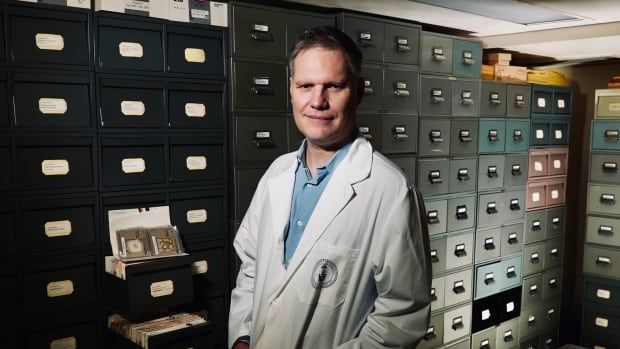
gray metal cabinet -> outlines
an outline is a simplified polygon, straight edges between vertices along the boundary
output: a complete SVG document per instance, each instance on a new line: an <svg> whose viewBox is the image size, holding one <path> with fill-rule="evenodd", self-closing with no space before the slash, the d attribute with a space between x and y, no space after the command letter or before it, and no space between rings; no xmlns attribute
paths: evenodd
<svg viewBox="0 0 620 349"><path fill-rule="evenodd" d="M452 119L450 122L450 139L449 143L450 151L450 155L457 156L475 154L477 154L478 148L478 120L464 120Z"/></svg>

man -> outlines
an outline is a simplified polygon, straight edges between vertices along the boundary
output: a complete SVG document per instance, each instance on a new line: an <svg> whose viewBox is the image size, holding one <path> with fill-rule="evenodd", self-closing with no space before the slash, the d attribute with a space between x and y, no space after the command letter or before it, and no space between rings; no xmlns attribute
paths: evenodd
<svg viewBox="0 0 620 349"><path fill-rule="evenodd" d="M360 71L362 55L352 40L338 29L322 27L309 30L295 46L290 62L290 91L295 123L305 139L299 151L281 156L273 162L261 180L235 239L234 246L242 263L231 299L229 326L229 344L235 348L285 348L413 348L426 332L430 307L430 266L426 225L420 218L421 199L407 188L406 179L397 167L373 150L369 142L356 133L356 109L364 93Z"/></svg>

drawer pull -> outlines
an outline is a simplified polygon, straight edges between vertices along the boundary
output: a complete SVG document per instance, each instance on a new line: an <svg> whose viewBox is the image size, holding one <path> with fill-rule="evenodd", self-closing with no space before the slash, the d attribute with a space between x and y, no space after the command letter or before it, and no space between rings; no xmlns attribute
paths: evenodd
<svg viewBox="0 0 620 349"><path fill-rule="evenodd" d="M489 342L489 340L487 339L480 341L480 347L478 348L483 349L491 349Z"/></svg>
<svg viewBox="0 0 620 349"><path fill-rule="evenodd" d="M491 272L485 274L484 282L487 286L488 285L495 283L494 274L495 273Z"/></svg>
<svg viewBox="0 0 620 349"><path fill-rule="evenodd" d="M530 259L531 263L539 263L540 259L539 258L539 254L537 253L533 253L532 255L531 253Z"/></svg>
<svg viewBox="0 0 620 349"><path fill-rule="evenodd" d="M372 41L372 33L368 32L360 32L358 42L359 44L362 48L366 48L375 47L375 45Z"/></svg>
<svg viewBox="0 0 620 349"><path fill-rule="evenodd" d="M397 97L406 97L410 96L410 92L407 90L401 89L397 89L395 90L394 91L394 95Z"/></svg>
<svg viewBox="0 0 620 349"><path fill-rule="evenodd" d="M515 141L519 142L523 140L522 132L523 131L519 129L515 129L514 131L513 129L513 137L514 141Z"/></svg>
<svg viewBox="0 0 620 349"><path fill-rule="evenodd" d="M598 231L599 235L602 235L611 236L614 234L613 227L611 226L600 225Z"/></svg>
<svg viewBox="0 0 620 349"><path fill-rule="evenodd" d="M255 40L264 41L273 41L273 37L270 32L269 25L254 23L252 27L253 30L251 34L250 32L250 37Z"/></svg>
<svg viewBox="0 0 620 349"><path fill-rule="evenodd" d="M515 233L511 233L510 235L509 233L508 243L512 245L518 243L517 234Z"/></svg>
<svg viewBox="0 0 620 349"><path fill-rule="evenodd" d="M523 107L525 105L524 96L520 94L516 94L518 95L515 95L515 106L519 108Z"/></svg>
<svg viewBox="0 0 620 349"><path fill-rule="evenodd" d="M533 327L536 326L536 320L535 316L529 315L531 316L528 316L527 322L529 327Z"/></svg>
<svg viewBox="0 0 620 349"><path fill-rule="evenodd" d="M374 95L375 93L373 88L372 87L372 82L369 80L364 80L364 95Z"/></svg>
<svg viewBox="0 0 620 349"><path fill-rule="evenodd" d="M452 329L456 331L464 328L462 316L460 316L453 319Z"/></svg>
<svg viewBox="0 0 620 349"><path fill-rule="evenodd" d="M559 250L557 248L553 248L552 250L551 248L550 254L551 256L556 257L559 255Z"/></svg>
<svg viewBox="0 0 620 349"><path fill-rule="evenodd" d="M558 287L557 284L557 279L555 278L553 278L549 280L549 284L548 282L550 288L555 289Z"/></svg>
<svg viewBox="0 0 620 349"><path fill-rule="evenodd" d="M493 104L497 105L501 104L500 96L499 93L495 92L491 92L490 95L490 103Z"/></svg>
<svg viewBox="0 0 620 349"><path fill-rule="evenodd" d="M465 49L462 53L462 63L466 65L473 65L475 62L474 58L473 60L473 55L472 51L466 50Z"/></svg>
<svg viewBox="0 0 620 349"><path fill-rule="evenodd" d="M432 263L434 263L439 262L439 258L438 255L437 250L431 250L430 253Z"/></svg>
<svg viewBox="0 0 620 349"><path fill-rule="evenodd" d="M534 231L538 231L542 229L542 225L540 220L536 220L532 222L532 230Z"/></svg>
<svg viewBox="0 0 620 349"><path fill-rule="evenodd" d="M469 174L469 172L467 168L462 168L458 170L458 173L457 177L459 181L465 181L470 179Z"/></svg>
<svg viewBox="0 0 620 349"><path fill-rule="evenodd" d="M512 330L508 330L504 332L503 338L504 342L511 342L515 339L514 338L512 334Z"/></svg>
<svg viewBox="0 0 620 349"><path fill-rule="evenodd" d="M529 294L533 296L538 293L538 286L536 285L531 285L529 289Z"/></svg>
<svg viewBox="0 0 620 349"><path fill-rule="evenodd" d="M434 326L429 326L424 337L425 340L431 340L437 337L437 336L435 332Z"/></svg>
<svg viewBox="0 0 620 349"><path fill-rule="evenodd" d="M431 130L429 134L430 139L431 143L442 143L443 141L442 135L440 130Z"/></svg>
<svg viewBox="0 0 620 349"><path fill-rule="evenodd" d="M457 294L465 293L464 282L461 280L456 282L453 285L453 292Z"/></svg>
<svg viewBox="0 0 620 349"><path fill-rule="evenodd" d="M604 162L602 166L604 172L618 172L618 164L614 162Z"/></svg>
<svg viewBox="0 0 620 349"><path fill-rule="evenodd" d="M273 139L272 137L271 139L271 132L269 131L257 131L252 142L256 147L260 149L271 148L275 148L275 143Z"/></svg>
<svg viewBox="0 0 620 349"><path fill-rule="evenodd" d="M498 130L494 129L492 129L488 131L488 140L492 142L500 141L499 140L499 135Z"/></svg>
<svg viewBox="0 0 620 349"><path fill-rule="evenodd" d="M514 176L520 176L522 174L521 170L521 166L518 164L514 164L512 165L511 174Z"/></svg>
<svg viewBox="0 0 620 349"><path fill-rule="evenodd" d="M487 205L486 212L489 214L494 214L498 213L498 211L496 207L496 202L489 202Z"/></svg>
<svg viewBox="0 0 620 349"><path fill-rule="evenodd" d="M438 217L438 211L436 210L431 211L427 212L427 223L432 225L433 224L438 224L440 221Z"/></svg>
<svg viewBox="0 0 620 349"><path fill-rule="evenodd" d="M602 194L600 198L600 200L602 203L611 204L615 204L615 194Z"/></svg>
<svg viewBox="0 0 620 349"><path fill-rule="evenodd" d="M464 220L468 219L467 209L466 205L460 205L456 207L456 216L457 220Z"/></svg>
<svg viewBox="0 0 620 349"><path fill-rule="evenodd" d="M411 51L411 47L407 45L401 44L397 44L396 47L396 51L400 53L407 53Z"/></svg>
<svg viewBox="0 0 620 349"><path fill-rule="evenodd" d="M445 99L443 96L443 91L440 89L435 88L431 89L431 101L434 103L442 103L446 100Z"/></svg>
<svg viewBox="0 0 620 349"><path fill-rule="evenodd" d="M459 133L459 137L461 142L472 142L471 132L468 130L460 130Z"/></svg>
<svg viewBox="0 0 620 349"><path fill-rule="evenodd" d="M487 250L494 250L495 248L494 239L492 238L486 238L484 242L484 249Z"/></svg>
<svg viewBox="0 0 620 349"><path fill-rule="evenodd" d="M488 166L487 175L490 178L496 178L499 176L497 172L497 166Z"/></svg>
<svg viewBox="0 0 620 349"><path fill-rule="evenodd" d="M598 256L596 262L596 264L607 267L611 266L611 258L603 256Z"/></svg>
<svg viewBox="0 0 620 349"><path fill-rule="evenodd" d="M358 129L361 135L367 140L372 140L373 138L372 134L370 132L370 128L367 126L359 126Z"/></svg>
<svg viewBox="0 0 620 349"><path fill-rule="evenodd" d="M455 256L460 257L466 256L467 254L466 250L465 249L465 244L459 244L455 246L455 250L454 252Z"/></svg>
<svg viewBox="0 0 620 349"><path fill-rule="evenodd" d="M433 301L437 300L436 291L436 289L435 288L431 288L430 293L430 295Z"/></svg>
<svg viewBox="0 0 620 349"><path fill-rule="evenodd" d="M560 218L558 217L552 217L552 223L553 229L557 229L559 227L560 223Z"/></svg>
<svg viewBox="0 0 620 349"><path fill-rule="evenodd" d="M409 137L406 131L406 127L403 125L395 125L392 131L393 133L393 137L396 141L400 141L400 142L408 140Z"/></svg>
<svg viewBox="0 0 620 349"><path fill-rule="evenodd" d="M553 319L555 316L555 309L553 308L551 308L547 310L547 316L549 319Z"/></svg>
<svg viewBox="0 0 620 349"><path fill-rule="evenodd" d="M514 211L516 211L520 210L520 204L518 199L511 199L510 202L510 209Z"/></svg>
<svg viewBox="0 0 620 349"><path fill-rule="evenodd" d="M472 105L474 102L472 98L471 97L471 91L465 90L464 89L461 93L461 97L460 102L462 105Z"/></svg>
<svg viewBox="0 0 620 349"><path fill-rule="evenodd" d="M617 130L606 130L604 134L604 137L606 141L613 141L617 142L620 138L620 132Z"/></svg>
<svg viewBox="0 0 620 349"><path fill-rule="evenodd" d="M552 348L553 340L553 338L547 338L545 341L545 348Z"/></svg>
<svg viewBox="0 0 620 349"><path fill-rule="evenodd" d="M506 276L509 278L513 278L517 276L516 272L516 268L513 266L511 266L507 268L506 272Z"/></svg>
<svg viewBox="0 0 620 349"><path fill-rule="evenodd" d="M442 47L433 47L432 50L432 60L434 61L441 62L445 60L446 60L446 56L444 55L444 51Z"/></svg>
<svg viewBox="0 0 620 349"><path fill-rule="evenodd" d="M253 80L253 86L251 89L254 94L259 95L271 95L275 94L273 89L270 85L270 78L268 77L254 77Z"/></svg>
<svg viewBox="0 0 620 349"><path fill-rule="evenodd" d="M443 181L441 177L440 172L439 170L434 170L430 172L428 176L429 182L432 184L441 184Z"/></svg>

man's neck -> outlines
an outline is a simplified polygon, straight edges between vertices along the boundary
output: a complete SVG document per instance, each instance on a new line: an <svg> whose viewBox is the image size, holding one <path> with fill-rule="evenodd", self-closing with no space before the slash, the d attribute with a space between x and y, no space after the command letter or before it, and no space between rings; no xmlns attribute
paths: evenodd
<svg viewBox="0 0 620 349"><path fill-rule="evenodd" d="M331 150L327 150L312 144L313 143L308 142L306 148L306 152L305 156L306 160L306 165L310 171L313 178L317 175L317 168L323 165L336 153L338 149Z"/></svg>

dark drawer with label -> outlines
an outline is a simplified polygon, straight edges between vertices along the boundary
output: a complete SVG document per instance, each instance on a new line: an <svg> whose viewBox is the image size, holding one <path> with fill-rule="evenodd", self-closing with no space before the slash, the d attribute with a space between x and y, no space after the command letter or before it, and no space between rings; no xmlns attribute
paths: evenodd
<svg viewBox="0 0 620 349"><path fill-rule="evenodd" d="M385 25L384 50L384 61L390 63L396 63L414 65L419 65L419 54L420 28L416 26L409 26L387 23Z"/></svg>
<svg viewBox="0 0 620 349"><path fill-rule="evenodd" d="M532 88L532 113L538 113L551 114L553 110L553 88L549 87L534 85Z"/></svg>
<svg viewBox="0 0 620 349"><path fill-rule="evenodd" d="M264 57L285 58L287 53L286 48L286 22L283 14L273 11L236 5L232 7L232 13L234 34L233 43L233 54L236 56L243 56L259 58Z"/></svg>
<svg viewBox="0 0 620 349"><path fill-rule="evenodd" d="M101 126L105 128L160 128L165 126L166 118L164 82L160 80L140 79L125 80L123 79L104 79L99 80L99 113Z"/></svg>
<svg viewBox="0 0 620 349"><path fill-rule="evenodd" d="M228 257L224 247L214 247L202 250L192 251L191 256L193 261L191 267L193 276L194 294L196 299L217 296L227 293L228 284L226 281L228 277Z"/></svg>
<svg viewBox="0 0 620 349"><path fill-rule="evenodd" d="M362 100L359 106L362 109L366 108L371 109L378 109L382 107L383 96L384 94L383 78L384 70L377 66L363 65L361 73L364 85L363 96Z"/></svg>
<svg viewBox="0 0 620 349"><path fill-rule="evenodd" d="M420 101L420 114L425 116L438 115L451 115L452 85L452 81L444 77L430 76L421 76Z"/></svg>
<svg viewBox="0 0 620 349"><path fill-rule="evenodd" d="M335 16L328 14L323 15L313 12L296 12L297 13L286 12L279 14L286 22L286 50L280 58L286 58L287 54L292 53L297 42L306 32L309 29L322 26L335 27ZM252 13L252 18L261 18L253 14ZM254 58L257 56L251 54L250 57ZM250 26L249 28L254 28L254 26ZM245 35L241 31L241 35Z"/></svg>
<svg viewBox="0 0 620 349"><path fill-rule="evenodd" d="M357 44L361 51L365 60L374 61L383 61L385 29L384 23L365 17L357 17L346 14L340 19L342 20L341 27L346 34Z"/></svg>
<svg viewBox="0 0 620 349"><path fill-rule="evenodd" d="M175 129L210 130L223 130L225 127L226 117L224 112L225 98L224 86L220 84L205 84L173 83L169 82L167 91L168 107L168 119L169 127Z"/></svg>
<svg viewBox="0 0 620 349"><path fill-rule="evenodd" d="M417 71L402 70L394 68L385 69L384 82L384 87L383 108L389 110L397 110L406 111L412 113L416 113L418 109L418 85L419 77Z"/></svg>
<svg viewBox="0 0 620 349"><path fill-rule="evenodd" d="M170 211L172 224L177 226L186 249L189 242L212 240L224 238L226 229L225 220L225 206L226 202L222 193L214 192L199 191L197 192L179 192L170 194Z"/></svg>
<svg viewBox="0 0 620 349"><path fill-rule="evenodd" d="M169 151L170 166L169 171L171 183L178 183L203 181L219 181L223 180L226 166L224 155L224 147L223 140L219 139L211 139L204 137L200 138L170 138Z"/></svg>
<svg viewBox="0 0 620 349"><path fill-rule="evenodd" d="M265 161L272 161L278 156L287 152L287 131L286 118L281 116L269 117L247 116L236 116L235 143L235 153L237 162Z"/></svg>
<svg viewBox="0 0 620 349"><path fill-rule="evenodd" d="M4 227L0 235L0 237L5 240L6 240L5 249L0 251L0 257L9 256L15 254L17 249L16 238L16 228L17 230L16 221L16 217L15 215L16 209L13 202L9 201L0 201L0 226Z"/></svg>
<svg viewBox="0 0 620 349"><path fill-rule="evenodd" d="M163 138L137 138L104 138L100 139L101 147L101 158L102 188L106 189L116 186L126 186L160 184L165 183L166 175L166 169L164 157L165 142Z"/></svg>
<svg viewBox="0 0 620 349"><path fill-rule="evenodd" d="M236 61L233 63L234 75L234 82L233 109L259 109L286 110L289 97L289 92L287 86L287 67L283 64Z"/></svg>
<svg viewBox="0 0 620 349"><path fill-rule="evenodd" d="M4 170L0 174L0 192L7 192L13 190L13 169L12 152L10 140L2 136L0 140L0 164L4 165Z"/></svg>
<svg viewBox="0 0 620 349"><path fill-rule="evenodd" d="M235 171L235 217L240 222L249 206L259 181L267 169L264 166L259 168L236 168Z"/></svg>
<svg viewBox="0 0 620 349"><path fill-rule="evenodd" d="M41 348L99 348L103 340L101 333L101 325L96 321L83 323L75 324L38 332L29 333L26 340L26 348L30 349Z"/></svg>
<svg viewBox="0 0 620 349"><path fill-rule="evenodd" d="M222 77L226 74L224 70L225 62L224 40L222 31L215 31L192 28L193 29L179 26L167 25L167 61L166 71L172 73L177 73L196 74L217 77Z"/></svg>
<svg viewBox="0 0 620 349"><path fill-rule="evenodd" d="M615 307L620 306L620 282L607 279L598 279L585 277L585 296L586 300Z"/></svg>
<svg viewBox="0 0 620 349"><path fill-rule="evenodd" d="M478 116L480 100L480 81L459 79L451 81L452 87L452 94L451 98L452 102L452 110L451 114L455 116L467 116L476 117Z"/></svg>

